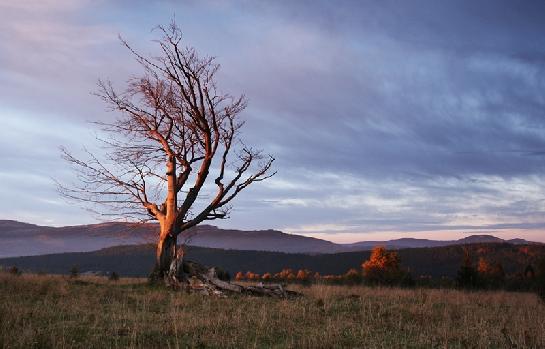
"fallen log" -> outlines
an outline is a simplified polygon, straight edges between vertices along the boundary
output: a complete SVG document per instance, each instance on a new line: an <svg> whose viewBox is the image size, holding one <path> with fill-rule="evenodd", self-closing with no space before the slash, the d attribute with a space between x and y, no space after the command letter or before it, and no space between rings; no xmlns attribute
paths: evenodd
<svg viewBox="0 0 545 349"><path fill-rule="evenodd" d="M244 286L220 279L215 267L210 268L198 263L184 260L180 265L177 275L173 277L172 272L166 281L167 285L175 289L180 289L185 290L190 293L196 293L211 296L225 297L238 294L252 296L281 298L288 299L300 297L300 293L286 289L282 284L265 284L260 282L255 285Z"/></svg>

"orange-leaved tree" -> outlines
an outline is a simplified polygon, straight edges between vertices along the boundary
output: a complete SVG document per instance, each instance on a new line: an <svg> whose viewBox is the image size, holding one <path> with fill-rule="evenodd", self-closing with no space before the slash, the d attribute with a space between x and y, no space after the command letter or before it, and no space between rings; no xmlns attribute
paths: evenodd
<svg viewBox="0 0 545 349"><path fill-rule="evenodd" d="M505 273L502 264L498 262L493 263L486 259L480 256L477 267L477 271L479 275L480 279L481 286L488 287L496 288L502 286L504 282L505 277Z"/></svg>
<svg viewBox="0 0 545 349"><path fill-rule="evenodd" d="M397 282L402 275L399 263L399 258L397 252L392 251L388 251L382 246L378 246L372 249L370 258L362 264L365 280L370 283L381 284L391 284Z"/></svg>

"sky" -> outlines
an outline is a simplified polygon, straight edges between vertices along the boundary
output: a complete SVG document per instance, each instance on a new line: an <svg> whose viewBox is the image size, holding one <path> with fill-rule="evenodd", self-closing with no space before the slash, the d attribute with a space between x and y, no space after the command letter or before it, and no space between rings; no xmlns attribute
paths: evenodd
<svg viewBox="0 0 545 349"><path fill-rule="evenodd" d="M100 219L78 205L63 200L56 191L53 179L70 182L75 175L60 157L60 145L76 151L96 146L97 130L91 121L115 118L95 95L98 78L109 79L118 87L143 71L119 40L119 34L144 54L157 54L155 26L175 20L184 32L184 41L204 55L214 56L222 67L217 81L221 89L234 95L244 93L250 102L242 117L247 121L242 134L245 142L275 155L276 177L251 186L236 199L230 220L213 222L221 227L244 229L275 229L342 242L410 237L450 240L473 234L492 234L502 238L520 237L545 243L545 8L543 1L256 1L0 0L0 218L54 226L94 223Z"/></svg>

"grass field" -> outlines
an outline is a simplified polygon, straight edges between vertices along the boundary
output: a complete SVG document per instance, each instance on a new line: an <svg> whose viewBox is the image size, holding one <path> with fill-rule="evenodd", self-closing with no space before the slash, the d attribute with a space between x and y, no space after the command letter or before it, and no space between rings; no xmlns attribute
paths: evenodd
<svg viewBox="0 0 545 349"><path fill-rule="evenodd" d="M183 294L149 286L142 279L122 279L116 282L94 277L72 279L61 276L23 274L22 277L0 272L0 345L4 348L88 348L117 347L151 348L206 347L289 347L293 348L374 347L465 347L545 347L545 305L532 293L481 292L469 293L454 290L400 289L316 285L309 287L294 287L307 296L294 300L280 300L263 298L241 297L223 299Z"/></svg>

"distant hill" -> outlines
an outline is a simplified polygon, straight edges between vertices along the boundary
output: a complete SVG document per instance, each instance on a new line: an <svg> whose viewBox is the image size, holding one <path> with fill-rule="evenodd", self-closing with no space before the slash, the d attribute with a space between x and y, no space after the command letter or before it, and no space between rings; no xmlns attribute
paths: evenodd
<svg viewBox="0 0 545 349"><path fill-rule="evenodd" d="M505 243L517 245L528 244L540 244L540 243L528 241L520 238L516 239L506 240L490 235L472 235L456 240L432 240L426 239L404 238L385 241L364 241L343 245L348 248L357 249L371 249L375 246L380 245L390 249L418 248L427 247L435 247L455 245L459 245L481 243Z"/></svg>
<svg viewBox="0 0 545 349"><path fill-rule="evenodd" d="M251 231L231 230L221 229L214 226L206 225L201 225L196 228L197 233L193 237L189 243L194 246L226 249L245 250L268 251L292 253L331 253L344 251L346 250L344 246L325 240L293 234L289 234L274 230Z"/></svg>
<svg viewBox="0 0 545 349"><path fill-rule="evenodd" d="M26 256L65 252L80 252L93 251L101 248L120 245L150 243L155 241L159 228L157 224L140 224L116 222L86 225L59 227L49 227L7 220L0 220L0 257ZM192 237L189 243L194 246L229 249L309 253L327 253L344 251L345 247L328 241L299 235L289 234L274 230L252 231L247 231L224 229L209 225L199 225L188 232Z"/></svg>
<svg viewBox="0 0 545 349"><path fill-rule="evenodd" d="M158 231L158 224L140 224L116 222L86 225L55 227L42 226L9 220L0 220L0 257L26 256L67 252L81 252L92 251L107 247L121 245L134 245L154 242ZM522 239L515 239L506 241L490 235L472 235L459 240L445 241L407 238L384 241L364 241L351 244L338 244L325 240L293 234L289 234L274 230L247 231L228 229L222 229L209 225L200 225L189 232L193 237L190 241L190 245L203 247L223 249L319 254L369 250L378 245L383 245L390 249L433 247L482 242L491 242L519 244L526 244L531 243Z"/></svg>
<svg viewBox="0 0 545 349"><path fill-rule="evenodd" d="M215 249L189 246L186 258L211 266L222 267L233 275L238 271L251 271L259 273L280 271L284 268L301 269L308 269L325 274L341 274L352 268L360 268L362 262L369 258L370 251L334 253L330 254L314 254L267 252ZM491 261L500 261L508 274L522 272L526 266L545 254L545 245L523 245L517 246L506 243L481 243L466 245L456 245L428 248L402 249L398 251L403 266L409 269L414 276L427 275L435 278L446 277L454 277L461 263L465 248L470 250L475 262L482 256ZM148 276L154 264L154 245L145 245L121 246L107 248L91 252L68 253L0 259L0 266L16 266L24 270L40 272L67 274L73 266L77 266L80 272L93 271L109 272L113 271L125 276Z"/></svg>
<svg viewBox="0 0 545 349"><path fill-rule="evenodd" d="M58 227L43 226L7 220L0 220L0 257L47 254L49 253L91 251L110 246L126 244L140 244L153 241L155 226L151 225L130 224L124 223L111 223Z"/></svg>

